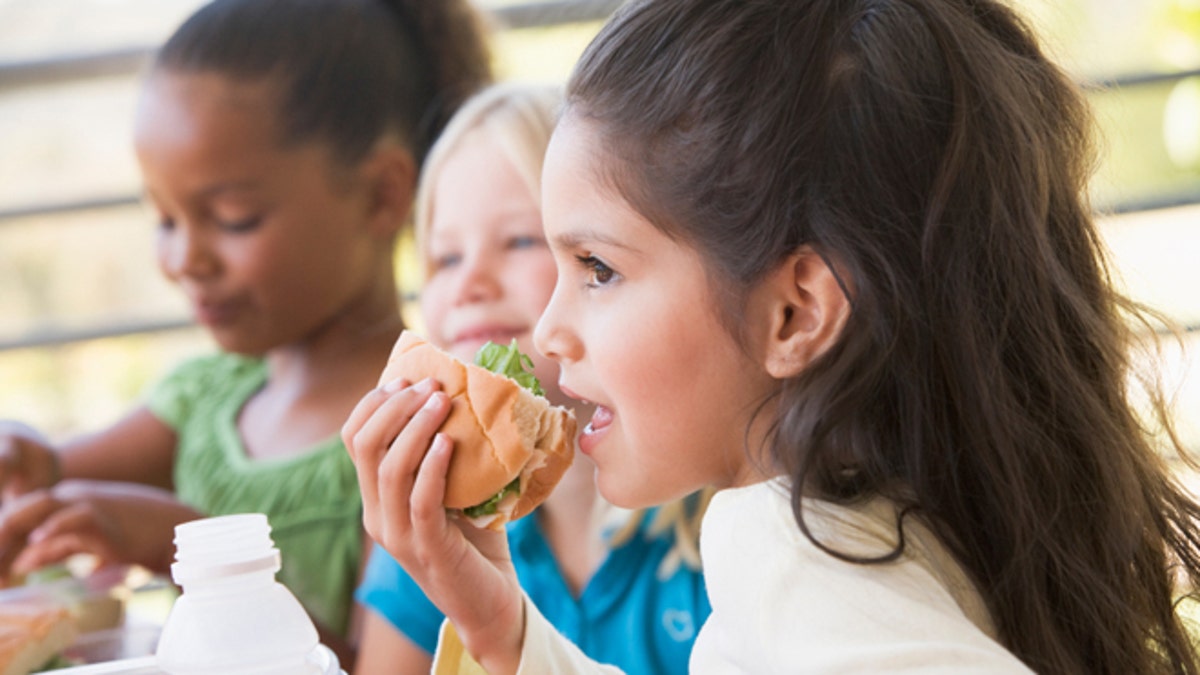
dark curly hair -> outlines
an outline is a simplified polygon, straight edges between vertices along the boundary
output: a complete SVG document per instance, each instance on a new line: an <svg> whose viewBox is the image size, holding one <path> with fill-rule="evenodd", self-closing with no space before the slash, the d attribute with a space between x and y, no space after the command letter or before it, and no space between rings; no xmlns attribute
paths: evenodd
<svg viewBox="0 0 1200 675"><path fill-rule="evenodd" d="M158 51L152 67L181 72L211 71L241 79L277 78L282 91L279 108L285 131L284 143L320 139L331 143L337 157L348 164L362 158L384 133L395 133L408 144L418 165L457 106L491 79L491 64L483 17L465 0L214 0L189 17Z"/></svg>

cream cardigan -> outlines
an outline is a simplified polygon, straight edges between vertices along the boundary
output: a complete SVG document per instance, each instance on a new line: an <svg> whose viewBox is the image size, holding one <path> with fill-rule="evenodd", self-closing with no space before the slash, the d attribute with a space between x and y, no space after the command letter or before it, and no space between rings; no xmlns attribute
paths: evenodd
<svg viewBox="0 0 1200 675"><path fill-rule="evenodd" d="M702 523L701 550L713 613L698 634L688 669L695 675L829 673L999 674L1032 672L995 640L995 631L977 590L937 539L914 518L905 519L906 552L894 562L866 565L844 562L819 549L796 527L785 483L775 480L719 492L713 499ZM896 513L892 503L879 499L848 508L810 500L805 503L805 521L816 540L838 552L862 556L880 556L895 545ZM621 671L589 660L550 625L527 600L525 637L520 675L548 673L615 674ZM451 626L445 624L434 670L439 675L483 672L464 653Z"/></svg>

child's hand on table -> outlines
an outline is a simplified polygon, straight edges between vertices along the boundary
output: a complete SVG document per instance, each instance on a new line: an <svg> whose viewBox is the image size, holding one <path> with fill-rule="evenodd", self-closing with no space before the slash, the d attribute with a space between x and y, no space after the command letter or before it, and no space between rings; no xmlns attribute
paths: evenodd
<svg viewBox="0 0 1200 675"><path fill-rule="evenodd" d="M101 564L118 563L137 564L156 572L166 573L173 556L173 534L175 525L201 517L199 513L182 503L171 493L162 489L132 483L72 480L62 482L50 489L34 491L4 505L0 512L0 576L20 575L79 553L96 555Z"/></svg>
<svg viewBox="0 0 1200 675"><path fill-rule="evenodd" d="M16 421L0 420L0 501L6 502L35 489L50 487L59 479L58 458L48 439L34 428Z"/></svg>

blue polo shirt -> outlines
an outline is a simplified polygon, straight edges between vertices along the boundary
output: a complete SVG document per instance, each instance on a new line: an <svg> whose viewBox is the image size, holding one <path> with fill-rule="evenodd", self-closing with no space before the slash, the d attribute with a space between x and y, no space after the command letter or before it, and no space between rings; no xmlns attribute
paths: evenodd
<svg viewBox="0 0 1200 675"><path fill-rule="evenodd" d="M702 575L682 565L671 577L661 581L656 574L672 545L670 535L649 538L643 529L624 545L611 551L578 599L572 596L534 517L527 517L507 526L513 561L520 583L542 614L563 634L593 660L618 666L630 675L685 674L692 645L700 627L711 611ZM375 545L356 599L388 620L417 645L432 653L436 649L438 631L444 617L397 562L381 547ZM643 519L643 524L651 522L652 514Z"/></svg>

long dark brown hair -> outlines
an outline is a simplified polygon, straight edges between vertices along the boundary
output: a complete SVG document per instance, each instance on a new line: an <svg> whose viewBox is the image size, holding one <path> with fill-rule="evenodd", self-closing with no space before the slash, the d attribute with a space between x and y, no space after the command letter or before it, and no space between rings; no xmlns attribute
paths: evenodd
<svg viewBox="0 0 1200 675"><path fill-rule="evenodd" d="M279 113L284 127L284 144L318 140L330 142L337 158L350 165L363 158L384 133L395 133L412 150L418 166L455 109L469 96L491 80L491 64L484 17L465 0L215 0L188 17L157 53L153 67L182 72L215 72L238 79L256 81L268 79L280 87Z"/></svg>
<svg viewBox="0 0 1200 675"><path fill-rule="evenodd" d="M1175 611L1176 571L1190 584L1199 576L1198 506L1173 481L1157 445L1183 453L1160 397L1150 405L1168 433L1155 437L1135 413L1127 394L1134 329L1152 321L1114 290L1084 190L1094 162L1089 112L1076 86L1044 56L1029 28L1009 9L993 0L648 0L624 6L585 52L569 84L567 112L602 133L608 179L625 199L664 231L696 247L708 259L720 313L736 337L740 295L805 244L837 263L853 309L838 343L763 405L778 421L768 442L771 459L792 479L795 520L804 531L803 497L849 502L881 494L927 522L975 580L1005 645L1033 669L1048 673L1197 673L1197 655Z"/></svg>

